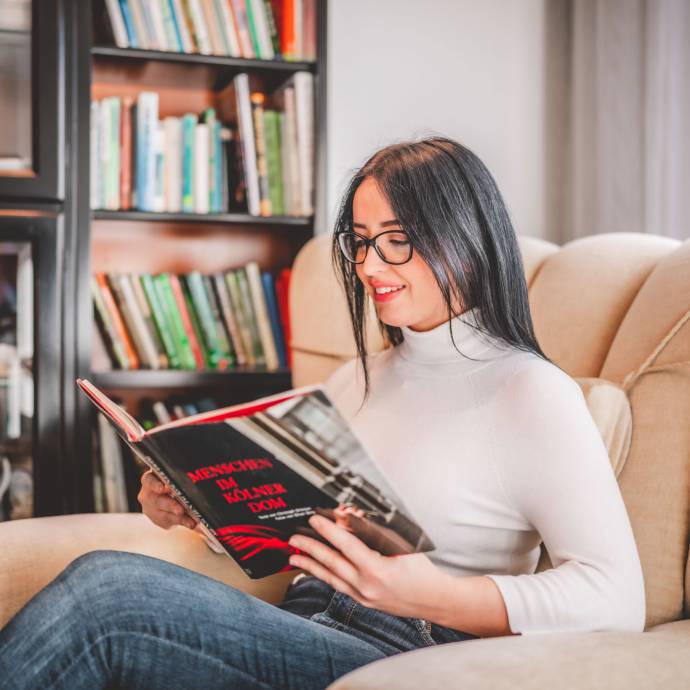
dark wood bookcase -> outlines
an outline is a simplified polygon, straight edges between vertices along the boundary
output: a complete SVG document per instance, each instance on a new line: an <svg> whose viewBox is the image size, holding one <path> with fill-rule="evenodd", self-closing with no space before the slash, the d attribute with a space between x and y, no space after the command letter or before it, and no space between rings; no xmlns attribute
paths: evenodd
<svg viewBox="0 0 690 690"><path fill-rule="evenodd" d="M32 242L41 242L41 274L36 270L36 433L34 439L35 515L93 511L91 459L94 416L90 403L76 392L75 377L85 377L135 407L138 399L196 390L201 394L218 395L223 402L239 402L290 388L290 370L273 371L234 369L226 372L161 370L91 371L93 316L89 283L93 271L214 272L256 261L264 271L291 265L298 251L326 221L326 0L317 2L317 62L272 61L120 48L108 44L94 28L95 13L103 11L102 0L33 0L34 115L33 138L41 173L21 178L0 176L1 240L25 230ZM239 213L203 215L91 210L89 206L89 123L91 99L111 95L134 95L148 89L161 93L160 117L201 110L217 102L218 94L242 71L270 91L301 69L315 75L315 213L313 217L255 217ZM18 226L12 214L26 221Z"/></svg>

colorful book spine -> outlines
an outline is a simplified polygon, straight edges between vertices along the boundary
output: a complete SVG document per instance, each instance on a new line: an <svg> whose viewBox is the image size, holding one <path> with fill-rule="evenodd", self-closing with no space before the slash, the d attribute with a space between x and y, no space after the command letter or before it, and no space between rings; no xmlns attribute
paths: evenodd
<svg viewBox="0 0 690 690"><path fill-rule="evenodd" d="M273 215L283 215L285 212L283 192L283 182L280 135L280 119L278 111L264 110L264 128L266 144L266 161L269 195Z"/></svg>
<svg viewBox="0 0 690 690"><path fill-rule="evenodd" d="M180 357L176 347L171 325L166 318L166 310L164 309L154 285L152 277L149 273L144 273L139 276L140 282L149 304L152 317L160 339L165 351L170 368L177 369L181 367Z"/></svg>
<svg viewBox="0 0 690 690"><path fill-rule="evenodd" d="M205 364L200 345L194 330L186 304L183 291L178 276L174 274L168 274L168 281L180 315L183 327L186 333L193 355L195 362L196 369L203 369Z"/></svg>
<svg viewBox="0 0 690 690"><path fill-rule="evenodd" d="M114 324L113 320L109 311L105 304L101 290L95 278L91 278L91 291L94 307L94 311L106 345L112 360L117 367L124 370L130 368L130 364L124 344Z"/></svg>
<svg viewBox="0 0 690 690"><path fill-rule="evenodd" d="M265 356L266 366L269 371L273 371L279 368L279 360L271 326L259 267L256 261L251 261L244 268L251 297L251 303L262 348Z"/></svg>
<svg viewBox="0 0 690 690"><path fill-rule="evenodd" d="M263 272L261 276L263 285L263 291L265 296L269 319L278 357L280 367L286 368L288 366L283 332L278 311L273 275L267 272Z"/></svg>
<svg viewBox="0 0 690 690"><path fill-rule="evenodd" d="M95 273L95 279L100 291L109 316L116 331L119 339L122 343L126 354L130 369L138 369L140 365L140 361L116 303L115 299L112 293L105 273Z"/></svg>
<svg viewBox="0 0 690 690"><path fill-rule="evenodd" d="M195 155L194 151L195 137L195 130L197 122L197 117L192 114L185 114L182 119L182 210L185 212L194 212L195 208L194 193L194 169Z"/></svg>
<svg viewBox="0 0 690 690"><path fill-rule="evenodd" d="M236 274L236 270L231 270L226 272L225 279L232 307L232 311L235 316L238 326L247 365L253 367L257 365L254 349L254 344L248 320L241 296Z"/></svg>
<svg viewBox="0 0 690 690"><path fill-rule="evenodd" d="M236 361L235 353L228 333L225 327L218 302L213 287L212 277L207 275L202 275L202 281L205 292L211 311L216 333L219 349L221 359L219 364L219 368L225 368L233 366Z"/></svg>
<svg viewBox="0 0 690 690"><path fill-rule="evenodd" d="M132 120L133 98L129 96L125 96L122 100L120 144L120 209L127 210L131 208L132 188Z"/></svg>
<svg viewBox="0 0 690 690"><path fill-rule="evenodd" d="M233 310L227 285L225 280L225 276L221 273L218 273L213 276L213 280L215 291L226 328L230 338L235 355L237 365L242 366L247 365L247 359L236 316Z"/></svg>
<svg viewBox="0 0 690 690"><path fill-rule="evenodd" d="M196 360L190 344L187 331L184 326L170 282L170 274L165 273L153 277L153 282L158 294L160 303L165 312L166 320L172 327L172 333L182 369L189 370L196 369Z"/></svg>
<svg viewBox="0 0 690 690"><path fill-rule="evenodd" d="M239 292L239 296L246 319L251 339L251 345L255 362L255 366L262 367L266 367L266 355L264 351L251 295L246 273L244 268L239 268L234 271Z"/></svg>
<svg viewBox="0 0 690 690"><path fill-rule="evenodd" d="M196 312L211 368L215 369L227 367L227 359L221 350L213 314L204 286L201 274L196 271L186 275L186 282L189 289L193 305Z"/></svg>
<svg viewBox="0 0 690 690"><path fill-rule="evenodd" d="M259 185L260 205L260 216L268 216L272 215L271 201L270 197L266 158L266 142L264 128L263 114L265 97L263 93L257 92L250 94L251 106L255 139L256 157L256 165Z"/></svg>

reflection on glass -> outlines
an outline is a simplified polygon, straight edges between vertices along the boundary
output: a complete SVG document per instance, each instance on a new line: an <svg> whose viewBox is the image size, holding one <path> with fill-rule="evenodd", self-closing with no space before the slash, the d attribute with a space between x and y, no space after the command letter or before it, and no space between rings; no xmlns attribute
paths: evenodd
<svg viewBox="0 0 690 690"><path fill-rule="evenodd" d="M30 173L32 169L31 125L32 121L31 86L31 0L0 0L0 174L13 174Z"/></svg>
<svg viewBox="0 0 690 690"><path fill-rule="evenodd" d="M4 520L31 517L33 513L33 474L31 429L34 412L33 361L33 264L31 244L0 242L0 521Z"/></svg>

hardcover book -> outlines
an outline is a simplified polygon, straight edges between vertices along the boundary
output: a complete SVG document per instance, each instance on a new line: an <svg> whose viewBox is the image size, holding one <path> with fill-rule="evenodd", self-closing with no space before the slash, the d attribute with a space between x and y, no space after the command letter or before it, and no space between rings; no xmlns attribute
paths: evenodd
<svg viewBox="0 0 690 690"><path fill-rule="evenodd" d="M216 548L234 559L252 580L296 568L288 563L289 556L300 551L287 543L296 532L324 541L307 523L312 514L324 515L352 532L371 548L389 556L434 550L435 546L410 514L327 395L323 385L303 387L243 404L209 411L167 423L145 431L136 420L88 381L79 378L76 382L134 452L155 473L196 521Z"/></svg>

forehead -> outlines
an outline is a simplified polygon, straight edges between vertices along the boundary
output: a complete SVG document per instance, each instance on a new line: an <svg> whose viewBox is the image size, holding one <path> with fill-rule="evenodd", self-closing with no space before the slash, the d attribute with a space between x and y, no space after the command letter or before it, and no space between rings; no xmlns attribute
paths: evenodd
<svg viewBox="0 0 690 690"><path fill-rule="evenodd" d="M368 177L361 183L356 192L353 199L353 221L369 225L375 225L388 220L394 219L395 215L391 208L387 199L373 178Z"/></svg>

